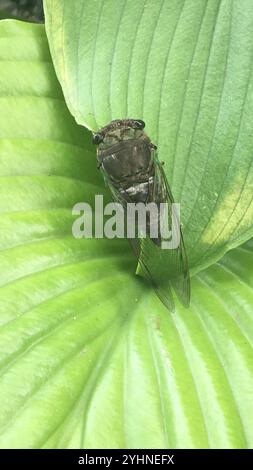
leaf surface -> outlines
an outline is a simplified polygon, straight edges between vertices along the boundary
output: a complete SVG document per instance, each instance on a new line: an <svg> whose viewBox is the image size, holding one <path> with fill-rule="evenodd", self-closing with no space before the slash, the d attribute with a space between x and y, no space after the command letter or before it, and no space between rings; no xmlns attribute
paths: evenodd
<svg viewBox="0 0 253 470"><path fill-rule="evenodd" d="M253 246L252 241L230 252L216 264L194 277L191 308L186 310L177 304L176 314L170 315L144 280L134 276L135 262L125 241L117 240L74 239L71 234L71 210L73 203L90 198L102 187L90 147L88 132L77 126L67 110L53 71L43 27L11 21L0 22L0 51L2 55L0 95L0 168L1 180L0 215L1 219L0 244L0 447L5 448L97 448L176 448L223 447L244 448L253 446L253 405L252 400L253 378L253 318L252 314ZM14 86L12 73L18 69Z"/></svg>
<svg viewBox="0 0 253 470"><path fill-rule="evenodd" d="M165 170L176 201L181 203L181 216L186 244L192 272L197 272L216 261L229 249L237 246L251 237L253 233L253 201L252 197L253 179L252 151L253 91L252 67L253 47L253 4L251 0L232 1L222 0L105 0L49 0L45 0L46 26L52 56L68 107L78 122L94 130L117 118L142 118L146 123L147 133L158 146L160 160L166 163Z"/></svg>

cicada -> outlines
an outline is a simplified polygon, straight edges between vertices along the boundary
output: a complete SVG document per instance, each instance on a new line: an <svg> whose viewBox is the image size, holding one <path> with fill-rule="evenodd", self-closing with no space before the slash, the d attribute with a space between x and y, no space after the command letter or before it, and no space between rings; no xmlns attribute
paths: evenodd
<svg viewBox="0 0 253 470"><path fill-rule="evenodd" d="M93 143L97 145L97 159L98 167L102 172L105 180L108 185L114 201L121 204L125 214L127 214L128 204L139 203L147 204L154 203L158 209L165 206L169 233L174 221L174 232L177 236L178 242L173 248L163 249L164 236L161 229L152 232L153 225L161 219L161 211L157 211L155 216L149 215L146 219L145 236L142 236L142 230L128 239L145 277L150 281L160 299L170 311L174 311L174 301L172 293L173 288L182 304L187 307L190 300L190 279L186 252L183 239L182 230L178 216L173 215L173 207L174 201L162 164L158 158L157 148L144 131L145 123L139 119L126 119L122 120L114 120L93 135Z"/></svg>

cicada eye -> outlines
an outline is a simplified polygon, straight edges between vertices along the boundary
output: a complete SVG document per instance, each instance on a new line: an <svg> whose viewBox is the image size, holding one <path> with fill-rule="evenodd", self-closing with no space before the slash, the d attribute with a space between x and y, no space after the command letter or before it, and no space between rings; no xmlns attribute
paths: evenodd
<svg viewBox="0 0 253 470"><path fill-rule="evenodd" d="M134 120L134 125L135 123L136 128L141 130L144 129L145 125L145 122L142 120L137 119L139 120Z"/></svg>
<svg viewBox="0 0 253 470"><path fill-rule="evenodd" d="M103 135L100 133L94 133L93 136L93 143L97 145L102 142L103 138Z"/></svg>

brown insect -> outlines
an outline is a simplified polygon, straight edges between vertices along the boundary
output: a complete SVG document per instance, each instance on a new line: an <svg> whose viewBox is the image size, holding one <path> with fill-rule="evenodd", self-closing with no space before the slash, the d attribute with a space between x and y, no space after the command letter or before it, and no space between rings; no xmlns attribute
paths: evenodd
<svg viewBox="0 0 253 470"><path fill-rule="evenodd" d="M145 123L138 119L113 120L93 135L93 141L97 146L97 158L98 166L102 172L105 180L108 185L114 200L122 205L125 214L127 214L127 203L155 203L159 209L162 203L166 203L168 225L171 230L173 223L173 214L172 205L174 201L163 167L157 156L157 148L144 131ZM128 239L145 275L151 282L159 297L169 310L174 310L174 302L171 287L175 290L178 297L184 306L188 306L190 299L190 280L186 253L184 245L181 227L179 221L174 219L179 240L177 246L172 249L162 249L164 239L160 229L153 238L151 234L154 221L151 216L147 216L146 223L146 237L138 236Z"/></svg>

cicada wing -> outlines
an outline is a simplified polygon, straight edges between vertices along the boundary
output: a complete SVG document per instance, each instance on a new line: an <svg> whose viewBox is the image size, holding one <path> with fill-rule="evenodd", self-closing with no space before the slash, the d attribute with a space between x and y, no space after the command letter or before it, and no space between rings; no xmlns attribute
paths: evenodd
<svg viewBox="0 0 253 470"><path fill-rule="evenodd" d="M131 240L129 241L138 257L141 267L152 283L156 293L169 310L174 310L174 303L171 288L172 286L180 301L185 307L189 307L190 297L190 279L187 258L180 222L179 215L175 209L173 197L162 166L158 159L155 157L155 170L154 177L149 186L149 192L147 202L156 202L159 207L161 202L165 203L166 214L164 214L168 226L167 228L174 239L174 243L170 238L170 247L166 248L168 241L160 232L158 239L148 237ZM151 231L152 226L152 216L149 221ZM157 222L156 217L154 222Z"/></svg>
<svg viewBox="0 0 253 470"><path fill-rule="evenodd" d="M166 283L162 283L160 278L155 271L152 263L153 257L152 251L155 246L153 242L148 238L140 238L128 239L133 251L138 259L139 265L141 266L144 276L148 279L155 291L157 295L165 306L171 311L174 312L175 306L171 289L169 281L165 284Z"/></svg>
<svg viewBox="0 0 253 470"><path fill-rule="evenodd" d="M145 238L136 238L128 238L128 240L133 252L137 259L142 269L144 275L149 281L160 299L170 311L174 311L175 307L172 293L169 282L167 282L165 287L161 284L159 275L154 270L153 262L157 257L157 253L160 260L162 250L155 245L150 239L149 237ZM125 229L126 229L128 221L127 220L127 203L132 201L127 193L122 190L120 191L116 189L104 175L107 185L115 202L120 203L124 209ZM160 262L163 262L162 258Z"/></svg>
<svg viewBox="0 0 253 470"><path fill-rule="evenodd" d="M174 311L175 307L171 287L173 287L179 299L185 306L189 306L190 294L190 283L187 259L179 219L172 209L173 198L162 166L157 158L155 165L155 174L153 183L150 184L148 198L147 202L166 202L168 210L168 227L172 229L172 220L174 220L174 228L175 236L180 240L177 249L161 249L161 243L168 240L161 239L159 244L149 237L141 238L128 238L131 247L142 269L145 276L151 283L159 298L170 311ZM107 178L107 184L114 200L123 206L125 218L125 229L127 225L127 203L132 201L127 193L122 190L117 190ZM153 220L150 220L151 225Z"/></svg>
<svg viewBox="0 0 253 470"><path fill-rule="evenodd" d="M177 295L177 296L184 306L189 306L190 298L190 281L187 257L180 222L180 216L176 210L176 206L172 206L174 201L163 167L155 156L155 171L154 182L150 190L151 193L150 198L154 201L166 202L166 219L168 223L168 227L174 240L174 247L172 239L171 247L162 249L167 246L167 241L161 234L161 238L159 246L155 245L151 239L146 239L149 246L145 251L149 251L152 258L149 262L153 266L152 271L153 276L158 279L158 283L164 291L166 289L166 285L170 283Z"/></svg>

